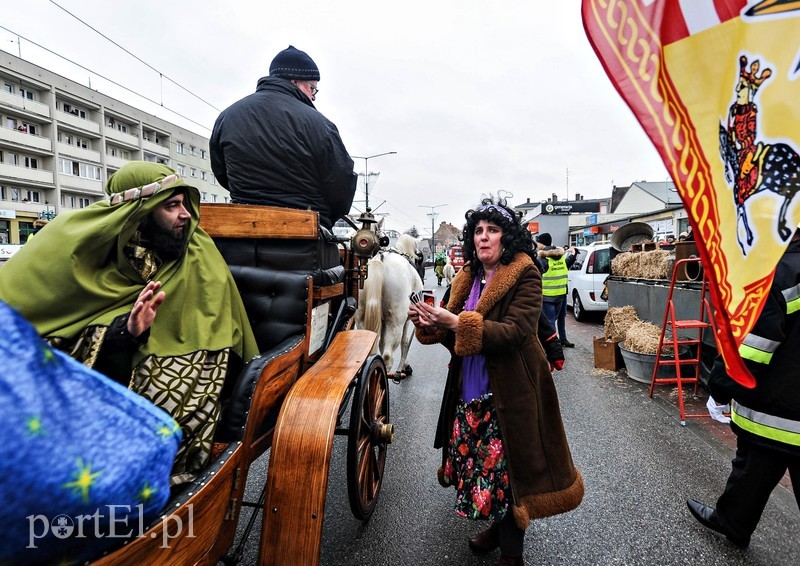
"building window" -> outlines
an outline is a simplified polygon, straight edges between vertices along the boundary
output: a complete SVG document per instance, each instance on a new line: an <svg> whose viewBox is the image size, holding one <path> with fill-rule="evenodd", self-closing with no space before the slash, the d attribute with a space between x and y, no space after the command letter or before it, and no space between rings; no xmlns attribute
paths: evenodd
<svg viewBox="0 0 800 566"><path fill-rule="evenodd" d="M11 165L19 165L19 157L16 153L8 152L7 151L5 158L7 163Z"/></svg>
<svg viewBox="0 0 800 566"><path fill-rule="evenodd" d="M128 126L125 124L121 123L117 123L116 129L121 132L124 133L128 133Z"/></svg>
<svg viewBox="0 0 800 566"><path fill-rule="evenodd" d="M78 199L79 201L79 208L84 208L90 205L92 202L90 198L88 198L82 197Z"/></svg>
<svg viewBox="0 0 800 566"><path fill-rule="evenodd" d="M201 192L201 201L203 202L207 202L208 198L207 192Z"/></svg>
<svg viewBox="0 0 800 566"><path fill-rule="evenodd" d="M38 159L29 157L26 156L24 159L25 167L28 168L34 169L38 169Z"/></svg>
<svg viewBox="0 0 800 566"><path fill-rule="evenodd" d="M33 223L31 222L27 222L19 221L19 230L20 242L26 242L28 237L34 232Z"/></svg>
<svg viewBox="0 0 800 566"><path fill-rule="evenodd" d="M35 96L34 92L31 91L23 88L20 88L20 94L22 97L27 99L33 101L35 100Z"/></svg>
<svg viewBox="0 0 800 566"><path fill-rule="evenodd" d="M201 149L200 151L200 155L201 159L205 160L206 158L206 151L205 149Z"/></svg>
<svg viewBox="0 0 800 566"><path fill-rule="evenodd" d="M213 185L217 185L217 181L215 176L212 172L211 177L211 184Z"/></svg>
<svg viewBox="0 0 800 566"><path fill-rule="evenodd" d="M0 244L9 244L9 221L0 221Z"/></svg>
<svg viewBox="0 0 800 566"><path fill-rule="evenodd" d="M87 149L89 146L88 140L81 138L75 138L75 145L80 148Z"/></svg>
<svg viewBox="0 0 800 566"><path fill-rule="evenodd" d="M207 181L207 175L206 171L202 171L202 169L200 173L201 180L206 181Z"/></svg>
<svg viewBox="0 0 800 566"><path fill-rule="evenodd" d="M0 186L0 200L6 200L6 187L4 186Z"/></svg>
<svg viewBox="0 0 800 566"><path fill-rule="evenodd" d="M38 203L42 202L41 201L41 193L38 191L27 190L29 191L25 191L25 197L23 201Z"/></svg>
<svg viewBox="0 0 800 566"><path fill-rule="evenodd" d="M8 93L13 94L14 92L14 87L13 85L8 83L4 83L3 90Z"/></svg>
<svg viewBox="0 0 800 566"><path fill-rule="evenodd" d="M190 167L190 176L192 177L196 177L196 168L192 167L191 169Z"/></svg>
<svg viewBox="0 0 800 566"><path fill-rule="evenodd" d="M36 124L31 124L23 122L15 128L22 133L28 133L34 135L38 135L38 129Z"/></svg>
<svg viewBox="0 0 800 566"><path fill-rule="evenodd" d="M212 194L212 202L216 203L218 199L218 195L216 194Z"/></svg>
<svg viewBox="0 0 800 566"><path fill-rule="evenodd" d="M176 170L179 175L184 176L185 176L185 166L180 164L177 164L176 166Z"/></svg>
<svg viewBox="0 0 800 566"><path fill-rule="evenodd" d="M100 180L101 178L100 168L97 166L67 159L60 158L59 161L59 172L63 174L81 177L96 180Z"/></svg>
<svg viewBox="0 0 800 566"><path fill-rule="evenodd" d="M17 188L11 188L10 191L10 200L13 202L20 202L22 198L21 194L21 190Z"/></svg>
<svg viewBox="0 0 800 566"><path fill-rule="evenodd" d="M176 152L179 154L185 154L184 142L176 142Z"/></svg>
<svg viewBox="0 0 800 566"><path fill-rule="evenodd" d="M195 146L190 146L189 152L191 156L195 156L196 154L196 150Z"/></svg>
<svg viewBox="0 0 800 566"><path fill-rule="evenodd" d="M6 127L10 129L16 129L17 125L17 123L16 119L7 116L6 121Z"/></svg>

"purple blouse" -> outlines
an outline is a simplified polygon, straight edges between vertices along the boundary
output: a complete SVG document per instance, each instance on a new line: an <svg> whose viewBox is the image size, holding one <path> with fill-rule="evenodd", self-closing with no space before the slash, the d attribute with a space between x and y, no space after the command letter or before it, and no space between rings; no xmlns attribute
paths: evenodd
<svg viewBox="0 0 800 566"><path fill-rule="evenodd" d="M483 397L491 393L491 388L488 373L486 369L486 362L485 357L481 354L464 356L462 362L462 389L461 394L462 400L468 403L472 401ZM464 307L464 311L473 311L476 307L482 291L481 279L483 275L483 271L481 268L476 274L471 290ZM487 281L491 280L491 274Z"/></svg>

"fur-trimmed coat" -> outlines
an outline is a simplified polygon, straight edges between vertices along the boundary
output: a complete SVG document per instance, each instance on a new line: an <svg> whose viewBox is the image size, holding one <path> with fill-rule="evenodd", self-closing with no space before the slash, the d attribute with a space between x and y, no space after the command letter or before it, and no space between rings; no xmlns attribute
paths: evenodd
<svg viewBox="0 0 800 566"><path fill-rule="evenodd" d="M529 256L519 253L509 265L501 265L486 286L474 311L468 312L463 310L474 280L473 268L468 262L453 280L451 297L446 309L457 314L459 319L457 331L416 329L417 339L424 344L443 343L452 354L434 446L442 449L444 462L461 389L462 355L484 354L506 454L513 497L512 510L518 527L526 528L530 520L566 512L576 508L582 500L584 491L582 476L573 463L562 422L556 389L544 351L535 333L542 304L542 279Z"/></svg>

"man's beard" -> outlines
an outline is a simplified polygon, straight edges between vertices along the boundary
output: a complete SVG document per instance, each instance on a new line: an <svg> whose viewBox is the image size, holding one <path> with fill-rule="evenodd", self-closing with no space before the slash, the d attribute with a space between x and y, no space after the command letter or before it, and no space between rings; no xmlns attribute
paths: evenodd
<svg viewBox="0 0 800 566"><path fill-rule="evenodd" d="M140 225L140 230L144 246L151 250L165 263L179 259L183 255L184 247L183 236L185 228L181 229L179 237L171 230L165 230L153 222L148 220Z"/></svg>

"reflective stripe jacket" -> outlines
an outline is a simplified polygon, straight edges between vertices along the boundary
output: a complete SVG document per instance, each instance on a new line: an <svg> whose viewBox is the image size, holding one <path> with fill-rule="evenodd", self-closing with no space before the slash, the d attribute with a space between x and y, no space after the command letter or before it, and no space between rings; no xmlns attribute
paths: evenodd
<svg viewBox="0 0 800 566"><path fill-rule="evenodd" d="M565 253L564 248L551 246L537 252L542 268L543 292L543 300L546 302L559 301L567 295L568 289L568 270L575 261L575 256L570 253Z"/></svg>
<svg viewBox="0 0 800 566"><path fill-rule="evenodd" d="M750 390L739 385L726 375L722 361L717 360L709 378L709 387L714 398L720 402L726 402L733 398L731 418L737 433L747 433L769 444L778 445L800 452L800 241L792 241L777 266L771 289L762 311L753 328L743 341L738 351L756 380L756 387Z"/></svg>

